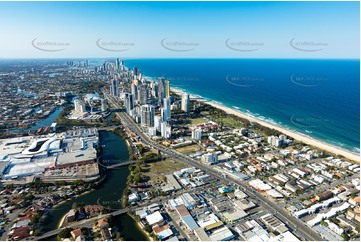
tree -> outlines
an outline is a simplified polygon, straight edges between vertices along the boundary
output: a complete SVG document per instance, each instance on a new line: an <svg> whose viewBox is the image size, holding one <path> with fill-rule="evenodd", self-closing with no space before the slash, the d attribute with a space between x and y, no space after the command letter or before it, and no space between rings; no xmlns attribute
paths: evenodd
<svg viewBox="0 0 361 242"><path fill-rule="evenodd" d="M89 229L85 227L81 227L81 230L82 234L85 234L88 230Z"/></svg>
<svg viewBox="0 0 361 242"><path fill-rule="evenodd" d="M347 233L345 232L344 231L341 235L342 238L346 241L348 241L350 239Z"/></svg>
<svg viewBox="0 0 361 242"><path fill-rule="evenodd" d="M72 235L69 233L73 230L70 228L66 228L62 230L61 230L58 235L59 238L68 238Z"/></svg>
<svg viewBox="0 0 361 242"><path fill-rule="evenodd" d="M136 173L134 176L133 181L137 183L141 181L141 177L140 173Z"/></svg>
<svg viewBox="0 0 361 242"><path fill-rule="evenodd" d="M31 201L36 197L34 195L30 194L26 196L25 199L25 200L30 201Z"/></svg>
<svg viewBox="0 0 361 242"><path fill-rule="evenodd" d="M100 238L101 236L102 235L98 232L95 232L94 235L95 238Z"/></svg>
<svg viewBox="0 0 361 242"><path fill-rule="evenodd" d="M127 178L127 183L129 184L133 182L134 177L130 174Z"/></svg>
<svg viewBox="0 0 361 242"><path fill-rule="evenodd" d="M13 184L7 184L5 188L11 190L13 190L14 186Z"/></svg>
<svg viewBox="0 0 361 242"><path fill-rule="evenodd" d="M159 240L158 236L152 232L150 235L153 239L154 240L156 241Z"/></svg>
<svg viewBox="0 0 361 242"><path fill-rule="evenodd" d="M133 172L134 172L134 174L140 173L141 169L140 166L136 166L136 167Z"/></svg>
<svg viewBox="0 0 361 242"><path fill-rule="evenodd" d="M72 209L77 209L79 206L77 202L74 202L72 205Z"/></svg>
<svg viewBox="0 0 361 242"><path fill-rule="evenodd" d="M39 229L35 229L33 235L33 236L37 236L41 234L41 230Z"/></svg>
<svg viewBox="0 0 361 242"><path fill-rule="evenodd" d="M35 213L37 214L33 214L31 218L31 222L29 222L33 225L35 225L39 220L41 216L39 213Z"/></svg>
<svg viewBox="0 0 361 242"><path fill-rule="evenodd" d="M327 227L328 227L328 223L323 220L321 220L320 223L322 226Z"/></svg>
<svg viewBox="0 0 361 242"><path fill-rule="evenodd" d="M149 233L153 232L152 231L152 230L151 226L147 224L147 225L144 226L144 230Z"/></svg>
<svg viewBox="0 0 361 242"><path fill-rule="evenodd" d="M162 175L161 177L162 181L166 183L167 181L167 180L166 176Z"/></svg>
<svg viewBox="0 0 361 242"><path fill-rule="evenodd" d="M135 215L134 218L136 222L140 222L141 220L141 219L139 215Z"/></svg>
<svg viewBox="0 0 361 242"><path fill-rule="evenodd" d="M128 168L128 169L130 172L133 171L134 167L133 165L129 165Z"/></svg>

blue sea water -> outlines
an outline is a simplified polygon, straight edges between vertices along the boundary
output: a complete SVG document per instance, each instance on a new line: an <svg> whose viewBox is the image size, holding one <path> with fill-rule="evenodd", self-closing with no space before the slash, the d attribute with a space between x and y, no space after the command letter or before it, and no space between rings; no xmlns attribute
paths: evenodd
<svg viewBox="0 0 361 242"><path fill-rule="evenodd" d="M136 66L141 70L143 75L155 78L163 76L170 81L172 86L202 97L206 99L218 102L224 105L250 114L256 117L351 151L359 153L360 143L360 65L359 60L303 60L281 59L130 59L125 61L126 66L130 68Z"/></svg>

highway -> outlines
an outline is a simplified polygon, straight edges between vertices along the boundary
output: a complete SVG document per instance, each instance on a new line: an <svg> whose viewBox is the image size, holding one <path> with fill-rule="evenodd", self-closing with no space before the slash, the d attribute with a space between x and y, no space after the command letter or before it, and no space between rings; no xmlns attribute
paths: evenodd
<svg viewBox="0 0 361 242"><path fill-rule="evenodd" d="M134 122L131 117L129 117L127 113L122 112L116 114L120 119L124 127L128 127L132 132L139 136L143 143L155 149L160 151L164 154L171 156L175 159L201 169L205 171L208 174L212 175L227 184L232 182L238 185L245 190L248 195L258 201L260 205L275 215L284 222L293 230L293 232L299 235L300 239L304 240L313 241L323 241L322 237L306 225L303 222L292 216L281 206L266 198L263 195L249 187L247 183L242 182L233 178L229 177L226 180L220 173L215 171L208 166L205 165L194 160L187 156L164 147L152 141ZM116 108L121 108L119 104L111 97L105 92L103 92L106 97L111 104Z"/></svg>

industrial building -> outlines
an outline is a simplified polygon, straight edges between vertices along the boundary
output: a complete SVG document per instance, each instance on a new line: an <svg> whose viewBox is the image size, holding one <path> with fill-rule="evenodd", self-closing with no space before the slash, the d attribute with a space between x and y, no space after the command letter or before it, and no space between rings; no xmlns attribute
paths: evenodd
<svg viewBox="0 0 361 242"><path fill-rule="evenodd" d="M176 210L178 214L181 218L182 221L186 226L189 230L193 230L199 227L197 223L195 221L192 216L184 205L180 205L176 207Z"/></svg>

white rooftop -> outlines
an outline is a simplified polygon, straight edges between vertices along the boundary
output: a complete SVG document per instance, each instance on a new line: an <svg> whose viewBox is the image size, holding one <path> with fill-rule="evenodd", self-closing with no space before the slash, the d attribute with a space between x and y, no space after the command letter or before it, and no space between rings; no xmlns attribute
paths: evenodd
<svg viewBox="0 0 361 242"><path fill-rule="evenodd" d="M60 165L78 162L90 160L93 160L97 158L95 149L90 149L92 150L87 149L89 150L80 150L75 152L67 153L63 153L57 156L56 165Z"/></svg>
<svg viewBox="0 0 361 242"><path fill-rule="evenodd" d="M146 219L150 226L151 225L152 225L159 222L163 221L163 217L159 211L156 212L147 216L146 215Z"/></svg>
<svg viewBox="0 0 361 242"><path fill-rule="evenodd" d="M231 239L234 235L228 228L224 226L225 227L219 228L221 229L216 230L210 235L210 239L213 241L218 241L227 240Z"/></svg>
<svg viewBox="0 0 361 242"><path fill-rule="evenodd" d="M282 233L275 237L271 238L268 240L269 242L282 241L300 241L296 236L289 231Z"/></svg>

